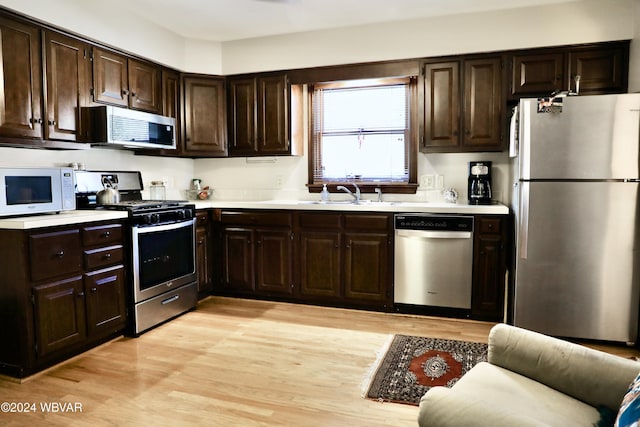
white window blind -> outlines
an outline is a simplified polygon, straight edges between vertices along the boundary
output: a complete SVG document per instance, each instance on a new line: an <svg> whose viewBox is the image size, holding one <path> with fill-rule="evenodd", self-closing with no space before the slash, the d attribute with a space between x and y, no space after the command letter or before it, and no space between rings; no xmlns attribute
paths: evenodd
<svg viewBox="0 0 640 427"><path fill-rule="evenodd" d="M389 182L407 182L409 177L408 143L409 139L409 78L405 79L394 79L391 83L371 85L356 81L338 85L318 85L314 87L313 106L313 117L314 183L354 180Z"/></svg>

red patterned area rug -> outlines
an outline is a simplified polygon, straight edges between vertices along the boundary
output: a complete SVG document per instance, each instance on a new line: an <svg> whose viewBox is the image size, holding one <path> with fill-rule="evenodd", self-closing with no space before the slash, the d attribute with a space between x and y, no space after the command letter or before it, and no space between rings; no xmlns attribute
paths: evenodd
<svg viewBox="0 0 640 427"><path fill-rule="evenodd" d="M487 344L453 340L399 335L394 335L386 347L386 352L382 357L383 349L378 360L371 370L372 374L364 389L364 397L377 400L414 405L418 405L421 397L433 386L442 386L451 387L469 370L476 364L487 359Z"/></svg>

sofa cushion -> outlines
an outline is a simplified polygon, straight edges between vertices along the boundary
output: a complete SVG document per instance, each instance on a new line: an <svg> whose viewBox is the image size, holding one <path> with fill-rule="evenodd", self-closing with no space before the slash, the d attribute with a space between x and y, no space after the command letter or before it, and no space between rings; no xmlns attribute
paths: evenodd
<svg viewBox="0 0 640 427"><path fill-rule="evenodd" d="M631 384L628 391L625 395L621 404L615 423L615 427L636 427L640 426L640 373Z"/></svg>
<svg viewBox="0 0 640 427"><path fill-rule="evenodd" d="M429 390L423 397L420 404L419 422L421 426L482 426L501 427L556 426L560 427L597 425L600 415L596 408L524 376L515 373L501 367L482 362L470 370L450 389L435 387Z"/></svg>

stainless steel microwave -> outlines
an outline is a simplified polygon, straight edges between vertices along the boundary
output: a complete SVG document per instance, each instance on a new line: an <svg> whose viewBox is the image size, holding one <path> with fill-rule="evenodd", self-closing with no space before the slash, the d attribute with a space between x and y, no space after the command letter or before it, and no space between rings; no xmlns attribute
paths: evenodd
<svg viewBox="0 0 640 427"><path fill-rule="evenodd" d="M69 168L0 168L0 216L16 216L72 210L76 209L76 202L74 188L74 179L73 170Z"/></svg>
<svg viewBox="0 0 640 427"><path fill-rule="evenodd" d="M176 149L176 122L174 118L159 115L141 111L131 110L126 108L104 105L106 106L87 107L83 109L83 118L89 126L89 142L94 145L111 146L120 148Z"/></svg>

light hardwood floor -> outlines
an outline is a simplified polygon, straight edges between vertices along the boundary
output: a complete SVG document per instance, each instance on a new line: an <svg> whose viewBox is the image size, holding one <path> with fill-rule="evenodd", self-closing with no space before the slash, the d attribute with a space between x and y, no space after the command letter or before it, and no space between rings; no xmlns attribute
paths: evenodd
<svg viewBox="0 0 640 427"><path fill-rule="evenodd" d="M271 302L212 297L200 303L197 309L136 338L121 337L35 376L20 384L4 380L0 381L0 402L27 403L34 413L0 413L0 425L115 426L266 426L277 425L302 426L416 426L417 407L366 400L361 397L361 385L378 352L391 333L485 342L493 323L463 320L358 311ZM83 412L42 412L41 403L68 402ZM598 346L604 350L624 356L640 355L634 348Z"/></svg>

